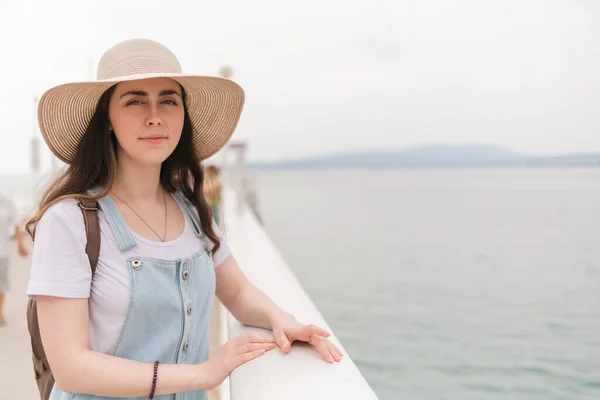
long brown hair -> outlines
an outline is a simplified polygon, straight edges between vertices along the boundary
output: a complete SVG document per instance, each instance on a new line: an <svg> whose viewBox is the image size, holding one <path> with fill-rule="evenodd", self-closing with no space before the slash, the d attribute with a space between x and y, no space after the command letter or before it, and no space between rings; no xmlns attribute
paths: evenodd
<svg viewBox="0 0 600 400"><path fill-rule="evenodd" d="M34 240L36 226L46 211L53 205L65 199L98 199L107 195L112 187L117 173L117 142L114 134L110 134L108 106L116 85L106 91L101 97L84 135L79 144L73 161L48 187L42 196L39 209L35 216L26 223L26 229ZM216 252L220 246L220 241L213 229L211 209L208 205L203 193L204 173L193 145L192 127L186 104L186 93L181 85L184 108L184 123L180 140L173 152L162 164L160 176L160 184L169 194L179 190L194 206L199 216L202 231L214 244L212 251ZM88 195L87 191L96 185L102 188L102 192L95 196Z"/></svg>

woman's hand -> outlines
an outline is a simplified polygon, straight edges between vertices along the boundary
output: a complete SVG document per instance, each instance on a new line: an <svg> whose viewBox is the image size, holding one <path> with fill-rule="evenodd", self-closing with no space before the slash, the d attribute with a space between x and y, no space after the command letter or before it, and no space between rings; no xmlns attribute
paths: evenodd
<svg viewBox="0 0 600 400"><path fill-rule="evenodd" d="M18 252L21 257L25 258L30 254L25 246L26 245L19 244L18 248Z"/></svg>
<svg viewBox="0 0 600 400"><path fill-rule="evenodd" d="M235 338L229 341L216 351L211 358L200 366L204 367L201 372L205 377L208 390L212 389L222 383L225 379L234 369L243 364L264 355L268 351L277 347L273 339L269 338L253 333L246 333Z"/></svg>
<svg viewBox="0 0 600 400"><path fill-rule="evenodd" d="M332 343L326 338L330 336L330 333L321 328L314 325L306 325L299 323L290 313L277 318L272 324L273 328L273 336L277 344L286 355L290 350L292 342L297 341L301 341L309 343L314 346L326 362L330 363L339 362L344 354Z"/></svg>

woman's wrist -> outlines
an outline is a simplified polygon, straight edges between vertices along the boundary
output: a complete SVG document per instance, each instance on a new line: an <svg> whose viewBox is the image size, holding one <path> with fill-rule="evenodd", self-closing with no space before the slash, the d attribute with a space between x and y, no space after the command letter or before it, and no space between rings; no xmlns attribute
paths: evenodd
<svg viewBox="0 0 600 400"><path fill-rule="evenodd" d="M206 362L199 364L193 366L193 384L194 390L202 390L206 391L210 390L219 385L214 383L211 377L211 371L208 367L208 360Z"/></svg>
<svg viewBox="0 0 600 400"><path fill-rule="evenodd" d="M161 395L168 394L212 389L215 385L211 386L211 382L210 368L206 368L206 362L201 364L176 364L166 365L160 364L158 371L157 377L156 396ZM152 376L149 374L148 389L150 387Z"/></svg>
<svg viewBox="0 0 600 400"><path fill-rule="evenodd" d="M282 310L278 310L278 311L272 314L269 318L270 327L272 330L275 326L284 324L288 321L297 322L296 318L293 315Z"/></svg>

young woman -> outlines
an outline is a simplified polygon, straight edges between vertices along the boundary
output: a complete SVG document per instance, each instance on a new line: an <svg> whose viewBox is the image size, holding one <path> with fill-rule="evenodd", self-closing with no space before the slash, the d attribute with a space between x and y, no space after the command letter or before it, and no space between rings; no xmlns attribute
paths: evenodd
<svg viewBox="0 0 600 400"><path fill-rule="evenodd" d="M35 241L28 295L36 299L42 342L56 381L50 399L161 398L205 399L206 391L219 385L236 367L278 347L286 354L295 340L310 342L328 363L340 361L342 354L326 337L330 334L317 326L298 323L246 279L212 220L210 209L202 195L203 175L200 163L223 147L232 135L240 115L245 96L237 84L222 78L184 75L175 56L165 47L150 40L130 40L110 48L99 62L97 81L62 85L47 91L39 101L40 129L51 151L69 167L45 193L38 213L27 225ZM214 293L241 323L271 330L273 338L249 333L231 340L208 359L208 343L210 312ZM77 202L78 198L98 199L101 240L99 259L93 279L86 253L85 221Z"/></svg>

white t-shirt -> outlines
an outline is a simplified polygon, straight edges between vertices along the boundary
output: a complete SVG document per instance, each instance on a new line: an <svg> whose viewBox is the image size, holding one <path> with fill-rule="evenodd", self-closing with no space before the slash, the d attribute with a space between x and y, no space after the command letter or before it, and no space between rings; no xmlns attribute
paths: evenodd
<svg viewBox="0 0 600 400"><path fill-rule="evenodd" d="M82 213L75 200L68 199L60 202L48 209L37 226L32 258L31 273L27 294L31 296L42 295L69 298L89 298L90 334L90 348L95 351L107 353L111 351L124 321L129 302L130 286L127 258L136 256L135 248L121 254L114 234L104 213L100 209L98 213L101 235L100 253L96 272L92 283L90 264L85 249L87 241ZM186 212L182 210L185 217L185 231L176 239L166 242L154 242L132 232L138 245L137 254L141 257L150 257L168 260L175 260L189 257L201 250L202 244L197 236ZM221 234L216 232L221 238L221 248L212 255L215 267L219 266L229 255L230 251Z"/></svg>
<svg viewBox="0 0 600 400"><path fill-rule="evenodd" d="M17 212L14 204L10 198L4 195L0 194L0 259L8 258L10 253L9 242L10 235L14 230L15 225L17 221Z"/></svg>

